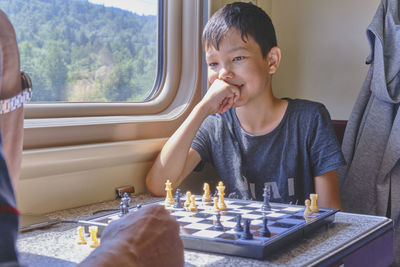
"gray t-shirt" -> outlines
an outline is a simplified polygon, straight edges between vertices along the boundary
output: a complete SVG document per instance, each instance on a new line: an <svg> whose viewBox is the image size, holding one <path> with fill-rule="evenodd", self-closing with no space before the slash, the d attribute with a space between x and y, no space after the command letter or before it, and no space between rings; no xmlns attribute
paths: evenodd
<svg viewBox="0 0 400 267"><path fill-rule="evenodd" d="M343 166L345 162L331 123L330 116L324 105L306 100L296 99L286 99L289 104L281 122L272 132L259 136L254 136L247 133L242 129L233 108L223 114L213 114L206 118L196 135L191 147L200 154L202 161L195 169L200 170L205 162L210 162L216 169L220 178L226 185L226 194L235 193L242 198L262 200L264 184L269 184L272 189L271 200L275 202L303 204L305 199L314 191L313 177L320 175Z"/></svg>

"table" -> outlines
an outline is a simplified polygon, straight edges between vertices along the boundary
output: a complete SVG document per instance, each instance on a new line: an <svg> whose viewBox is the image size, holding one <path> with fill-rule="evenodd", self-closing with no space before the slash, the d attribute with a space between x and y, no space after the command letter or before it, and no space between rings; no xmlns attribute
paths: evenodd
<svg viewBox="0 0 400 267"><path fill-rule="evenodd" d="M275 253L260 262L260 260L194 251L185 250L185 266L326 266L388 266L394 261L393 240L393 223L391 219L384 217L337 212L334 223L327 227L323 227ZM17 245L20 255L21 264L27 264L32 267L37 266L74 266L90 254L93 249L86 245L76 245L77 235L77 224L70 222L64 222L50 227L21 233L18 240ZM48 218L58 218L64 221L72 221L80 219L93 217L94 212L119 208L120 200L115 200L47 214ZM133 204L142 204L153 202L158 199L145 194L133 197Z"/></svg>

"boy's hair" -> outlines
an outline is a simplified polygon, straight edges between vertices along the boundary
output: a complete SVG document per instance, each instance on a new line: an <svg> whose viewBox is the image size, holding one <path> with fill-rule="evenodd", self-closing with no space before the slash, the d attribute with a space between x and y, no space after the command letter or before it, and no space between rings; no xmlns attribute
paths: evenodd
<svg viewBox="0 0 400 267"><path fill-rule="evenodd" d="M272 47L277 46L276 37L274 27L270 18L262 9L251 3L235 2L236 3L228 4L214 13L207 23L204 29L202 39L203 47L207 48L212 46L218 50L220 41L224 38L229 30L233 27L241 32L242 39L245 43L249 35L253 38L260 48L264 59Z"/></svg>

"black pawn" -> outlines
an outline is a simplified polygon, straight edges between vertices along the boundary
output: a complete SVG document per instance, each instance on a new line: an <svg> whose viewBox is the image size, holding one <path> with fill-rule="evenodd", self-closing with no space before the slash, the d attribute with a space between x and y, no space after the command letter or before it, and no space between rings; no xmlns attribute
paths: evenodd
<svg viewBox="0 0 400 267"><path fill-rule="evenodd" d="M242 235L241 234L241 239L248 240L254 239L253 238L253 236L250 231L250 225L251 221L248 219L246 219L244 223L244 231Z"/></svg>
<svg viewBox="0 0 400 267"><path fill-rule="evenodd" d="M122 200L120 203L120 216L124 216L125 214L125 206Z"/></svg>
<svg viewBox="0 0 400 267"><path fill-rule="evenodd" d="M260 231L260 236L266 237L270 237L271 235L271 234L267 226L268 222L267 217L264 216L263 219L263 226Z"/></svg>
<svg viewBox="0 0 400 267"><path fill-rule="evenodd" d="M270 202L271 193L271 189L269 185L265 184L263 196L264 197L264 201L262 206L261 209L263 211L269 211L271 210L271 206L269 200Z"/></svg>
<svg viewBox="0 0 400 267"><path fill-rule="evenodd" d="M236 224L234 230L234 231L239 232L243 232L243 228L241 224L241 214L237 214L239 215L236 215Z"/></svg>
<svg viewBox="0 0 400 267"><path fill-rule="evenodd" d="M179 188L177 189L176 190L175 199L175 203L173 207L178 209L181 208L180 200L181 196L181 193Z"/></svg>
<svg viewBox="0 0 400 267"><path fill-rule="evenodd" d="M213 227L214 230L219 231L224 231L224 228L222 224L220 219L221 215L219 213L217 214L216 215L216 222Z"/></svg>

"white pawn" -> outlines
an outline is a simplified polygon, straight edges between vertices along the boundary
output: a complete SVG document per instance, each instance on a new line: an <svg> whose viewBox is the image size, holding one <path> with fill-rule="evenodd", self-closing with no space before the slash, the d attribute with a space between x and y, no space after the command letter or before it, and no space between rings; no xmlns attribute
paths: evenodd
<svg viewBox="0 0 400 267"><path fill-rule="evenodd" d="M311 202L309 201L311 200L307 199L305 201L305 205L304 216L310 216L314 213L313 212L310 207Z"/></svg>
<svg viewBox="0 0 400 267"><path fill-rule="evenodd" d="M195 195L191 195L191 202L189 206L189 211L198 211L197 204L196 206L195 200L196 196Z"/></svg>
<svg viewBox="0 0 400 267"><path fill-rule="evenodd" d="M186 201L184 203L184 207L187 211L188 210L191 203L191 193L192 192L188 191L186 193Z"/></svg>

